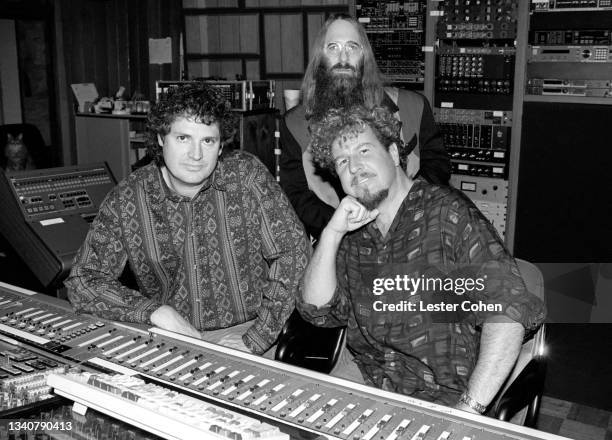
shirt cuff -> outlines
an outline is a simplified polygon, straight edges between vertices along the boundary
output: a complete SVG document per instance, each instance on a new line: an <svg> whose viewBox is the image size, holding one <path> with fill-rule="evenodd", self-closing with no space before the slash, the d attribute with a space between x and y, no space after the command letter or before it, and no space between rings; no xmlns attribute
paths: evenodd
<svg viewBox="0 0 612 440"><path fill-rule="evenodd" d="M266 341L254 328L254 326L251 326L242 337L242 339L246 346L252 353L257 354L262 354L270 348L272 344Z"/></svg>

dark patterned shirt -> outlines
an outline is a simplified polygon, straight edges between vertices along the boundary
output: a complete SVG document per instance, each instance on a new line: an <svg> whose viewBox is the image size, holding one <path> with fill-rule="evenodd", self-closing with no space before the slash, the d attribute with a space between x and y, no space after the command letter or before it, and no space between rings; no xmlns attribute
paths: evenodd
<svg viewBox="0 0 612 440"><path fill-rule="evenodd" d="M70 277L66 282L69 299L78 311L88 312L108 319L135 322L149 322L151 313L163 304L170 305L200 330L224 328L256 319L242 338L248 348L257 353L263 352L274 343L284 323L294 308L294 296L310 254L310 246L300 222L279 186L261 163L251 155L241 152L234 152L219 160L217 167L202 189L192 200L172 192L167 186L158 167L152 163L136 171L111 191L103 203L77 256ZM117 281L127 261L136 278L139 291L129 289Z"/></svg>
<svg viewBox="0 0 612 440"><path fill-rule="evenodd" d="M534 295L527 292L515 262L501 242L493 227L464 194L451 188L433 185L417 179L400 208L386 236L382 237L374 222L344 236L337 257L337 288L329 304L320 308L299 302L297 306L304 317L317 325L326 326L348 325L347 343L365 379L370 385L446 405L456 404L461 393L465 390L478 356L481 324L491 315L506 315L531 330L541 323L545 315L543 303ZM462 305L465 300L467 308L480 302L500 308L494 311L464 311ZM426 311L427 305L434 306L448 303L457 311ZM405 283L405 277L427 283L415 290ZM396 310L382 309L383 304L395 306ZM386 286L377 280L393 279Z"/></svg>

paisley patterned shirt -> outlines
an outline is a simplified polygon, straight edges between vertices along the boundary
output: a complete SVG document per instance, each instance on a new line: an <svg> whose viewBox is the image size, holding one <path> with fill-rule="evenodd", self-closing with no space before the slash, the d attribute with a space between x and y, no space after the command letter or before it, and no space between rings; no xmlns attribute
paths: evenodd
<svg viewBox="0 0 612 440"><path fill-rule="evenodd" d="M108 194L76 258L69 278L66 282L68 297L77 310L113 320L148 323L152 312L163 304L170 305L200 330L220 329L255 319L243 337L245 343L254 353L262 353L274 343L284 323L294 308L295 292L310 255L310 245L300 222L282 191L264 166L252 155L242 152L232 152L220 159L215 170L202 189L192 200L176 194L167 187L158 166L150 164L134 172ZM131 290L117 280L128 263L138 283L138 290Z"/></svg>
<svg viewBox="0 0 612 440"><path fill-rule="evenodd" d="M298 308L304 317L315 324L323 326L348 325L347 343L367 383L380 388L447 405L455 405L467 385L478 356L480 336L479 328L490 315L505 315L529 329L537 327L546 316L542 301L527 291L514 260L506 250L493 227L467 197L452 188L433 185L418 178L403 202L387 234L384 238L373 222L344 236L337 257L337 288L329 304L319 308L298 301Z"/></svg>

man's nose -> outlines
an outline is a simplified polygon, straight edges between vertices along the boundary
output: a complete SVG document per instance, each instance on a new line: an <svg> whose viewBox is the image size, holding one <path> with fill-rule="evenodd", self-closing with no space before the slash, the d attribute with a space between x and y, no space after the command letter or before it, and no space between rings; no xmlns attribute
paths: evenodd
<svg viewBox="0 0 612 440"><path fill-rule="evenodd" d="M342 47L339 54L339 60L342 64L346 64L350 58L346 49L346 47Z"/></svg>
<svg viewBox="0 0 612 440"><path fill-rule="evenodd" d="M362 168L362 163L360 159L356 157L351 157L349 160L349 169L350 173L355 174Z"/></svg>
<svg viewBox="0 0 612 440"><path fill-rule="evenodd" d="M203 154L202 151L202 146L197 142L192 142L190 146L189 153L189 157L194 160L199 160L201 159Z"/></svg>

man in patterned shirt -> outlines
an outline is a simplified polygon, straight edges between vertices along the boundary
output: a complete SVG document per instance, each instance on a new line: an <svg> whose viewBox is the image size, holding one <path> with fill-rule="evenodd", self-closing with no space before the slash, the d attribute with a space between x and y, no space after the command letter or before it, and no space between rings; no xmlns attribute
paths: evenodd
<svg viewBox="0 0 612 440"><path fill-rule="evenodd" d="M311 125L313 155L319 164L337 173L346 194L325 229L305 274L302 298L297 307L306 319L320 326L348 325L347 344L366 383L388 390L475 412L483 412L500 388L517 358L526 329L533 330L544 318L544 306L538 298L526 291L515 262L503 245L492 226L463 194L451 188L428 183L421 178L413 180L405 174L405 147L399 137L400 123L384 108L353 107L348 111L331 111L321 121Z"/></svg>
<svg viewBox="0 0 612 440"><path fill-rule="evenodd" d="M202 83L182 85L169 91L166 97L155 106L148 117L149 153L155 161L132 173L108 194L75 260L74 266L66 283L69 298L77 311L91 313L107 319L150 324L172 331L260 354L271 347L294 307L294 296L310 254L310 246L302 226L282 191L264 166L252 155L239 151L225 151L223 146L236 132L236 120L220 93ZM118 280L127 263L135 276L139 290L131 290Z"/></svg>

